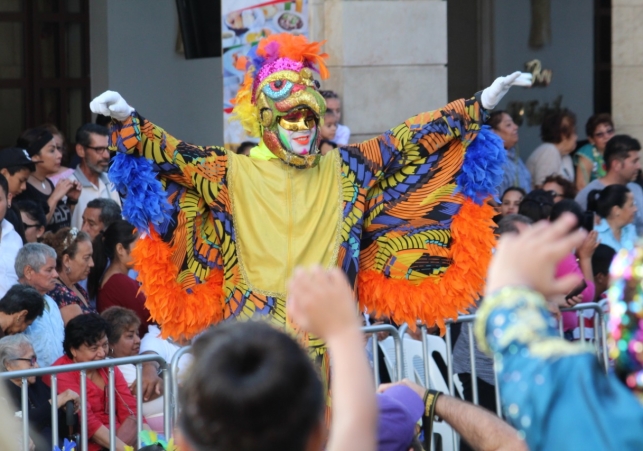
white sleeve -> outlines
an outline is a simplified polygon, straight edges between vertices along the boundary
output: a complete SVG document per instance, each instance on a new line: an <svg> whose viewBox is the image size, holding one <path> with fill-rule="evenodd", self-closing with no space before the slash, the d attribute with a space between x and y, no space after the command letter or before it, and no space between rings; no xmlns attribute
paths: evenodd
<svg viewBox="0 0 643 451"><path fill-rule="evenodd" d="M351 133L349 127L346 126L341 124L337 124L337 128L335 136L335 143L339 145L348 145Z"/></svg>

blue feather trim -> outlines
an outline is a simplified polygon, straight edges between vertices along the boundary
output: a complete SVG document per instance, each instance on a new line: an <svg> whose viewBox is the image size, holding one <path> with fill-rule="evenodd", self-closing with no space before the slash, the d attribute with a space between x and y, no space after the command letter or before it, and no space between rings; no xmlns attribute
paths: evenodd
<svg viewBox="0 0 643 451"><path fill-rule="evenodd" d="M495 190L501 184L503 173L503 166L506 160L506 152L501 138L493 132L489 126L485 125L467 148L460 174L456 177L457 190L481 206L488 197L495 194Z"/></svg>
<svg viewBox="0 0 643 451"><path fill-rule="evenodd" d="M160 224L169 218L170 206L167 200L167 194L164 190L160 181L156 177L152 162L142 157L138 157L119 152L114 158L109 171L109 177L119 192L124 196L123 207L123 216L141 232L149 232L149 224Z"/></svg>

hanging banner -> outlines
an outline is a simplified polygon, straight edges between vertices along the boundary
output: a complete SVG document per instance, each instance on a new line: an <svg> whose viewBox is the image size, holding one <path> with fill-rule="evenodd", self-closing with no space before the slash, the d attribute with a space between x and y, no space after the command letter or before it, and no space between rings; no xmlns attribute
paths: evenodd
<svg viewBox="0 0 643 451"><path fill-rule="evenodd" d="M258 138L249 138L245 133L240 123L231 119L232 105L231 100L235 97L243 79L244 71L236 69L234 65L239 57L247 55L252 45L262 38L272 34L285 32L308 36L308 0L278 0L266 2L259 0L225 0L222 4L222 46L223 52L222 61L223 65L224 137L224 142L227 149L235 150L238 145L245 141L258 141Z"/></svg>

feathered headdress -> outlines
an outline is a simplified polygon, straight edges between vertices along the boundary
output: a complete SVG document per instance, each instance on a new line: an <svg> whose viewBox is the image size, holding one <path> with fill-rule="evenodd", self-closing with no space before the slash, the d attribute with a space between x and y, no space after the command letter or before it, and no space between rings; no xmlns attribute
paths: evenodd
<svg viewBox="0 0 643 451"><path fill-rule="evenodd" d="M327 79L329 74L324 60L329 56L325 53L321 53L321 48L325 41L319 42L309 42L305 36L286 33L272 35L260 41L257 46L252 47L248 55L238 58L235 65L237 69L246 71L244 80L234 100L233 116L240 121L243 127L250 136L259 137L261 133L259 123L258 111L255 105L255 91L260 82L271 74L283 70L293 70L298 71L304 68L308 68L317 71L322 79Z"/></svg>

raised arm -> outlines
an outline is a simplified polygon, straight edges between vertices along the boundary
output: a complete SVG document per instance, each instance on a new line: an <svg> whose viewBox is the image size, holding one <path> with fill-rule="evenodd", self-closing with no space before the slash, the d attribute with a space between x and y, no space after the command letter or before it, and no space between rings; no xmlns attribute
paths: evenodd
<svg viewBox="0 0 643 451"><path fill-rule="evenodd" d="M516 72L508 76L497 78L492 85L469 99L456 100L437 110L418 114L380 136L354 147L350 147L345 150L348 154L352 153L361 160L365 155L376 181L399 172L403 167L432 162L426 160L439 159L433 155L438 150L448 146L448 150L458 150L461 154L479 133L487 116L487 111L493 109L512 86L531 86L531 74ZM453 162L457 168L463 162L461 158ZM457 139L463 147L452 145ZM444 184L448 182L447 178L439 183Z"/></svg>
<svg viewBox="0 0 643 451"><path fill-rule="evenodd" d="M584 241L585 232L581 229L573 231L576 221L574 215L566 214L551 224L540 222L517 235L509 234L501 238L489 270L486 296L478 312L475 326L479 347L495 357L502 404L508 422L522 433L530 449L643 449L643 437L637 432L643 422L643 410L639 402L611 372L607 374L594 353L592 347L579 343L570 343L559 336L556 322L551 317L546 307L545 296L569 292L582 278L577 274L568 275L558 279L554 278L556 264ZM618 430L619 434L605 433Z"/></svg>
<svg viewBox="0 0 643 451"><path fill-rule="evenodd" d="M90 102L90 108L95 113L113 117L110 139L110 149L129 154L140 155L155 163L154 168L161 176L196 190L205 197L206 202L211 203L218 193L220 183L224 176L227 163L227 153L222 147L206 147L189 144L174 137L139 114L117 92L107 91Z"/></svg>
<svg viewBox="0 0 643 451"><path fill-rule="evenodd" d="M333 412L327 451L374 451L376 447L377 408L371 372L364 349L359 317L356 311L351 289L342 271L336 268L329 271L317 267L309 270L298 268L289 283L289 297L287 303L289 317L303 329L319 336L326 342L332 359L333 379Z"/></svg>

